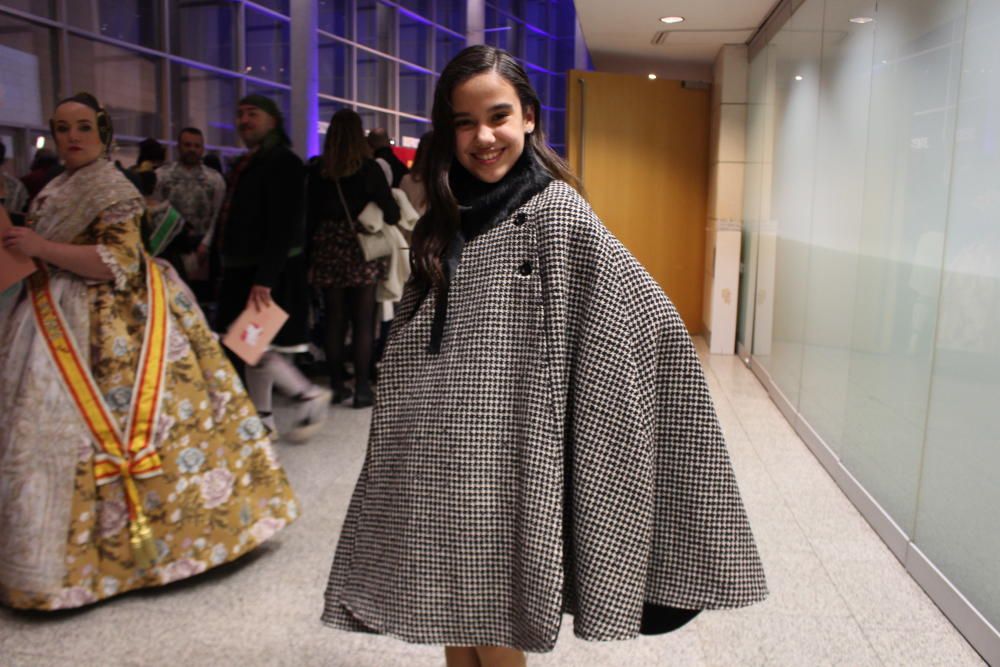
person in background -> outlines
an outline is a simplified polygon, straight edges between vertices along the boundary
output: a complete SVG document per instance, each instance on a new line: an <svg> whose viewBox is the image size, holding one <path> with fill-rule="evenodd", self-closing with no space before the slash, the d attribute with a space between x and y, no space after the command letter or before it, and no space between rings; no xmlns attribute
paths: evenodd
<svg viewBox="0 0 1000 667"><path fill-rule="evenodd" d="M368 133L367 140L376 162L382 169L386 179L392 188L399 187L402 177L410 171L405 164L397 157L392 149L392 142L385 128L375 128Z"/></svg>
<svg viewBox="0 0 1000 667"><path fill-rule="evenodd" d="M327 131L321 160L310 170L308 181L308 206L310 225L310 271L312 284L323 291L326 317L326 353L334 402L338 403L352 396L344 377L344 342L348 320L352 325L355 384L353 407L369 407L375 401L371 386L371 364L373 359L376 288L386 269L386 259L365 260L356 235L364 230L356 218L369 202L375 202L381 210L386 224L396 224L400 216L399 208L381 171L372 159L369 145L365 141L360 116L352 110L342 109L333 114Z"/></svg>
<svg viewBox="0 0 1000 667"><path fill-rule="evenodd" d="M1 170L6 160L6 146L0 141L0 205L5 209L12 219L21 220L27 208L29 197L28 190L21 181Z"/></svg>
<svg viewBox="0 0 1000 667"><path fill-rule="evenodd" d="M768 596L765 576L696 349L678 313L660 287L601 222L575 187L577 180L545 141L540 101L522 65L509 52L479 44L462 50L440 73L432 107L433 134L426 182L431 207L415 228L412 247L414 273L402 299L382 365L367 453L345 519L325 593L324 623L341 630L386 634L416 643L443 645L448 667L524 667L525 653L553 650L566 612L573 615L573 633L585 640L622 640L676 630L703 610L749 606Z"/></svg>
<svg viewBox="0 0 1000 667"><path fill-rule="evenodd" d="M274 348L297 349L308 345L308 318L309 296L305 250L305 223L304 210L305 174L302 162L292 151L284 127L282 114L273 100L261 95L250 95L239 101L237 109L238 131L248 150L233 167L216 237L222 260L222 271L216 328L224 333L246 308L259 309L275 303L288 314L288 318L272 343L272 347L254 367L247 367L233 355L237 368L244 368L249 393L268 429L277 432L272 411L272 396L275 385L297 403L297 422L286 438L293 441L305 441L319 431L326 418L331 393L311 383L293 364Z"/></svg>
<svg viewBox="0 0 1000 667"><path fill-rule="evenodd" d="M407 196L411 204L421 216L426 213L427 207L426 189L424 179L428 164L429 149L434 131L428 131L421 136L410 171L403 176L399 186Z"/></svg>
<svg viewBox="0 0 1000 667"><path fill-rule="evenodd" d="M148 162L152 163L154 169L159 168L166 160L166 149L159 141L151 137L147 137L138 144L139 151L135 165L130 169L136 172L141 164Z"/></svg>
<svg viewBox="0 0 1000 667"><path fill-rule="evenodd" d="M180 258L184 268L184 275L201 302L211 300L209 252L219 213L226 195L226 184L221 174L202 163L205 151L203 134L198 128L188 127L180 131L177 138L178 160L164 165L156 169L156 196L159 200L168 201L179 212L186 222L193 241L193 251L184 253Z"/></svg>
<svg viewBox="0 0 1000 667"><path fill-rule="evenodd" d="M187 292L144 251L138 226L144 207L139 193L106 156L114 134L109 115L92 95L81 93L57 103L49 125L66 170L43 189L30 209L31 227L15 227L2 234L2 245L36 259L40 269L16 286L13 298L0 298L0 604L22 609L57 610L83 606L133 590L170 584L244 556L298 517L298 504L245 389Z"/></svg>
<svg viewBox="0 0 1000 667"><path fill-rule="evenodd" d="M189 283L182 257L197 247L199 240L183 216L169 201L162 200L157 194L157 173L153 168L152 163L148 162L138 166L136 174L140 185L139 189L144 198L146 210L142 225L142 236L149 254L169 262L176 272L180 280Z"/></svg>
<svg viewBox="0 0 1000 667"><path fill-rule="evenodd" d="M55 151L47 148L37 149L27 174L20 179L27 189L30 202L45 185L62 171L58 156Z"/></svg>

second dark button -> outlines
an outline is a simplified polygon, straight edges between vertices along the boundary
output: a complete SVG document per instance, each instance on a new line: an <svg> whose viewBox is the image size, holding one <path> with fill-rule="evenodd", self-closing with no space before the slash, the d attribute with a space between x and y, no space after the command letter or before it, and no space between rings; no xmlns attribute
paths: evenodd
<svg viewBox="0 0 1000 667"><path fill-rule="evenodd" d="M527 213L521 212L516 215L514 219L514 223L516 226L520 226L524 224L527 220Z"/></svg>
<svg viewBox="0 0 1000 667"><path fill-rule="evenodd" d="M531 274L533 270L533 265L528 261L523 262L518 269L518 272L523 276L527 276Z"/></svg>

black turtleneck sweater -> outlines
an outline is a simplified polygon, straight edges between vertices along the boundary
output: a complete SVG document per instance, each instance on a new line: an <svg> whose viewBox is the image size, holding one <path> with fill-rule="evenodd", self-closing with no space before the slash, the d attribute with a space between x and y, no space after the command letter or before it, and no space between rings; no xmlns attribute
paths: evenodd
<svg viewBox="0 0 1000 667"><path fill-rule="evenodd" d="M491 229L535 195L542 191L554 179L536 159L530 144L526 144L519 158L503 178L495 183L487 183L477 178L460 164L457 160L453 160L449 173L449 182L452 192L459 204L460 228L453 238L443 259L446 285L449 285L459 263L465 244ZM447 302L448 290L446 286L437 301L429 351L434 354L439 353L447 316Z"/></svg>

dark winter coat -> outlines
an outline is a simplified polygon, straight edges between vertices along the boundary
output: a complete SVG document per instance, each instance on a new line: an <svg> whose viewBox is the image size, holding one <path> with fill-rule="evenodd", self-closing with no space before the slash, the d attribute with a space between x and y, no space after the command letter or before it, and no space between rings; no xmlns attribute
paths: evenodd
<svg viewBox="0 0 1000 667"><path fill-rule="evenodd" d="M345 520L326 593L324 622L340 629L390 634L412 642L448 645L505 645L532 651L549 651L555 644L564 611L575 615L574 630L582 639L609 640L636 637L646 603L689 610L743 607L767 597L765 578L699 360L682 320L659 286L596 217L586 202L564 182L556 181L496 225L466 243L449 289L448 312L439 353L429 351L436 296L411 283L403 297L382 364L367 456Z"/></svg>

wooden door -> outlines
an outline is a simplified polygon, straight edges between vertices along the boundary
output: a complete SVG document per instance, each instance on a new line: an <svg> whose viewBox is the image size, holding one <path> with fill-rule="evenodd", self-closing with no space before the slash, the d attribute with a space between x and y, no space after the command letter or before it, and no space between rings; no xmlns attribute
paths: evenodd
<svg viewBox="0 0 1000 667"><path fill-rule="evenodd" d="M708 164L710 116L710 91L684 89L680 81L654 80L639 76L596 72L570 71L567 76L567 157L572 168L582 177L586 195L598 216L647 269L673 301L691 334L701 333L708 189Z"/></svg>

